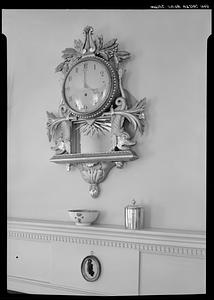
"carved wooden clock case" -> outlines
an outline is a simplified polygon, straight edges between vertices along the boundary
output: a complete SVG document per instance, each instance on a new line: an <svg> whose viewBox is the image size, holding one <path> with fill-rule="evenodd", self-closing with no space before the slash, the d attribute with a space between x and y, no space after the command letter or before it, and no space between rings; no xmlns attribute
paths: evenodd
<svg viewBox="0 0 214 300"><path fill-rule="evenodd" d="M66 164L68 172L73 165L79 169L84 180L91 185L89 187L89 192L92 197L97 197L99 194L99 188L98 184L104 180L109 172L113 167L122 168L125 162L136 159L138 155L130 148L137 143L131 139L130 133L124 128L125 121L143 134L145 118L144 114L146 99L142 99L129 109L128 102L122 84L122 79L124 72L121 64L131 56L127 51L119 51L118 46L117 39L113 39L105 43L102 36L93 37L93 28L90 26L86 26L83 32L85 36L84 44L81 40L74 40L75 48L65 48L62 56L64 61L57 66L56 72L62 72L64 77L62 87L62 99L59 107L58 114L47 112L48 120L47 125L49 141L53 143L51 149L55 152L53 157L50 160L55 163ZM104 152L95 152L81 153L81 136L87 135L91 137L95 135L105 135L110 132L111 139L111 148Z"/></svg>

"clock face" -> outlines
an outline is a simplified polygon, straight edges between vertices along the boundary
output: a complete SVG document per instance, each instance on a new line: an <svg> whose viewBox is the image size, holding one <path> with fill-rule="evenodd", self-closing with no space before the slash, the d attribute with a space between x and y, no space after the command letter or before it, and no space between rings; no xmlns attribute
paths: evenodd
<svg viewBox="0 0 214 300"><path fill-rule="evenodd" d="M64 84L64 97L69 107L75 112L80 115L90 114L98 110L105 103L111 92L112 86L111 73L108 68L107 65L100 60L99 59L87 58L75 64L71 69L67 75Z"/></svg>

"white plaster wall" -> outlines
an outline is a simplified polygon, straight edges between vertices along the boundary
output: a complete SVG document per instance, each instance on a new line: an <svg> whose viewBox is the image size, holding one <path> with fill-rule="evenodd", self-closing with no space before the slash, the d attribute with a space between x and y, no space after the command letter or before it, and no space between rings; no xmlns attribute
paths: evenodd
<svg viewBox="0 0 214 300"><path fill-rule="evenodd" d="M101 215L97 222L104 224L115 224L122 225L124 220L123 209L134 197L138 203L144 203L146 209L145 226L200 230L205 230L206 205L205 194L205 155L206 117L206 43L211 31L211 19L210 10L55 10L3 10L3 32L8 38L8 215L12 217L37 218L69 221L67 209L78 208L95 208L101 210ZM101 185L101 196L94 200L89 196L87 183L83 181L78 170L66 172L65 167L48 162L52 154L46 133L46 111L56 111L61 99L61 88L59 75L53 71L61 61L61 51L67 47L73 47L73 39L83 39L82 30L87 25L93 25L96 34L103 34L105 41L117 36L121 49L131 52L132 58L126 65L127 73L124 83L127 90L138 100L147 97L149 123L143 137L138 136L138 144L135 149L141 158L130 163L122 170L115 168Z"/></svg>

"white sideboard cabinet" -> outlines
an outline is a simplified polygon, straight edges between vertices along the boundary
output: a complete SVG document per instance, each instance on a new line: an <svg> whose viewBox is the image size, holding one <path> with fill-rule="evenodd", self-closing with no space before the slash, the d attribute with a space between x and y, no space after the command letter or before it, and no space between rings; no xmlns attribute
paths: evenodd
<svg viewBox="0 0 214 300"><path fill-rule="evenodd" d="M205 245L206 241L204 232L156 229L132 230L125 229L121 226L96 225L80 227L67 222L9 218L8 223L7 265L8 289L31 294L101 295L111 296L118 295L197 294L205 293ZM99 260L101 269L99 278L94 281L88 281L82 276L81 267L83 259L90 255L94 255Z"/></svg>

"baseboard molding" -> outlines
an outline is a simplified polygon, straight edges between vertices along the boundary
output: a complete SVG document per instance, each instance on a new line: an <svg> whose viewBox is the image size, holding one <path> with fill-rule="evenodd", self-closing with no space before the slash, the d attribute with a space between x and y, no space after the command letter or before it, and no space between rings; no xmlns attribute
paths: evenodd
<svg viewBox="0 0 214 300"><path fill-rule="evenodd" d="M25 293L12 290L7 290L7 293L10 294L25 294Z"/></svg>

